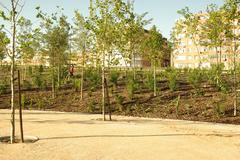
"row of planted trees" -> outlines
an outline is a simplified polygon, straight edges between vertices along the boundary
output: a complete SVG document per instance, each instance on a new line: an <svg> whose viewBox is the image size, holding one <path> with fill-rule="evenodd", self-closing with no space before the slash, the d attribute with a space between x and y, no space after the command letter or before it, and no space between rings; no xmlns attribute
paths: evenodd
<svg viewBox="0 0 240 160"><path fill-rule="evenodd" d="M133 80L136 76L136 56L140 55L150 61L153 69L154 85L154 95L156 95L156 66L160 63L159 59L165 56L169 56L170 50L167 40L165 40L154 25L150 31L144 29L145 25L149 24L151 20L145 20L146 13L139 15L135 13L132 1L125 2L121 0L90 0L89 17L84 18L78 11L75 11L74 23L70 24L67 18L63 13L63 9L57 6L57 12L50 14L44 13L40 7L36 7L37 13L36 17L38 18L40 27L35 27L31 21L21 16L21 12L24 8L24 2L16 0L11 0L10 7L8 3L4 4L0 3L1 7L0 14L1 18L5 20L4 24L10 23L7 25L1 25L0 32L0 58L1 62L8 57L11 59L11 89L12 93L11 104L12 115L11 122L12 126L11 133L11 142L14 143L15 133L15 103L14 105L15 93L14 83L16 67L16 59L20 63L25 66L25 75L23 72L23 78L26 77L27 63L32 63L34 59L41 60L41 64L48 64L51 70L52 88L52 98L55 98L56 86L60 86L62 72L64 65L70 64L72 60L77 58L81 69L81 99L83 99L83 92L85 67L90 65L101 69L102 79L102 109L105 121L106 88L107 82L106 72L109 72L111 67L116 66L122 58L126 64L126 67L129 63L133 72Z"/></svg>
<svg viewBox="0 0 240 160"><path fill-rule="evenodd" d="M198 66L199 68L203 67L203 62L205 62L212 58L216 59L215 64L220 65L226 61L232 64L230 69L233 70L234 84L233 82L235 98L234 107L234 114L236 117L237 106L236 108L237 94L237 81L236 68L238 64L238 60L239 46L240 36L238 32L240 28L239 29L240 15L240 0L225 0L223 5L219 8L217 5L213 4L207 6L206 12L201 12L196 14L190 12L189 8L187 7L177 12L184 17L178 21L173 29L172 35L172 39L175 49L181 48L181 40L179 39L185 38L191 40L196 51L198 58ZM206 51L207 53L210 49L215 51L215 56L206 58L204 55ZM223 53L231 55L223 58ZM202 48L207 48L203 51Z"/></svg>

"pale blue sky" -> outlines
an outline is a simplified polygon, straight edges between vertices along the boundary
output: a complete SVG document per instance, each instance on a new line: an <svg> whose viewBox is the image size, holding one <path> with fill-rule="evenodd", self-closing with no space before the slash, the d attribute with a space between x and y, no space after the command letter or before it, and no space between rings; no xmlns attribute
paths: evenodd
<svg viewBox="0 0 240 160"><path fill-rule="evenodd" d="M175 20L179 18L177 11L187 6L191 9L192 12L198 12L205 9L208 4L214 3L218 5L222 5L224 0L135 0L135 12L140 13L149 12L147 18L154 18L151 25L155 24L165 37L169 38L171 29L175 22ZM27 18L31 19L33 22L37 22L35 17L36 15L35 7L40 5L44 12L53 13L56 8L57 4L58 5L64 8L64 13L69 17L67 18L72 19L74 10L78 10L85 16L89 15L88 14L89 0L25 0L25 7L22 14ZM8 0L0 0L1 3L6 4L10 1ZM0 24L1 22L3 20L0 20Z"/></svg>

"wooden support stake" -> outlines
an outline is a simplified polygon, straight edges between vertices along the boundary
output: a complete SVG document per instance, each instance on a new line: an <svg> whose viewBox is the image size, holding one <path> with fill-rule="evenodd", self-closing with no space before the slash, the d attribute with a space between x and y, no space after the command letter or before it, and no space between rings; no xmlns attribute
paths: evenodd
<svg viewBox="0 0 240 160"><path fill-rule="evenodd" d="M109 116L109 120L111 121L112 120L111 116L111 112L110 99L109 95L107 81L105 77L104 82L106 91L107 101L108 108Z"/></svg>
<svg viewBox="0 0 240 160"><path fill-rule="evenodd" d="M21 96L21 88L20 79L21 81L20 76L20 72L18 69L18 86L19 100L19 114L20 126L21 138L21 142L24 143L24 139L23 128L22 113L22 109Z"/></svg>

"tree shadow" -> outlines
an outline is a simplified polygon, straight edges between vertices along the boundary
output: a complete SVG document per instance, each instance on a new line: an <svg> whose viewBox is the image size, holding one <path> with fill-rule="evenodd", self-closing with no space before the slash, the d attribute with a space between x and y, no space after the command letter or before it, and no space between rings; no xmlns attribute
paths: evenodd
<svg viewBox="0 0 240 160"><path fill-rule="evenodd" d="M197 136L214 137L227 137L225 138L234 137L240 137L240 134L197 134L191 133L193 134L175 133L171 133L167 134L162 134L144 135L90 135L74 136L58 137L54 137L40 138L40 140L49 140L70 139L74 139L91 138L136 138L153 137L171 137L188 136Z"/></svg>
<svg viewBox="0 0 240 160"><path fill-rule="evenodd" d="M135 138L152 137L162 137L179 136L193 136L196 134L157 134L153 135L87 135L79 136L59 137L52 137L44 138L40 138L40 140L50 140L67 139L73 139L90 138Z"/></svg>

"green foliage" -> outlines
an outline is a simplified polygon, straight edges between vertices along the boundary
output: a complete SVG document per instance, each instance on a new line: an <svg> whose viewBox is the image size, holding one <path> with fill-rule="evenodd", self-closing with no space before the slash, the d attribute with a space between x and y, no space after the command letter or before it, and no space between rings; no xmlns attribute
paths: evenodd
<svg viewBox="0 0 240 160"><path fill-rule="evenodd" d="M7 45L8 45L10 41L7 36L6 33L1 30L1 25L0 27L0 62L3 63L1 62L5 59L7 55L6 54Z"/></svg>
<svg viewBox="0 0 240 160"><path fill-rule="evenodd" d="M5 84L0 84L0 95L3 94L5 94L7 90L7 85Z"/></svg>
<svg viewBox="0 0 240 160"><path fill-rule="evenodd" d="M197 94L200 94L201 92L201 82L202 82L204 78L204 74L202 70L198 69L194 69L189 71L187 79L190 84L195 90Z"/></svg>
<svg viewBox="0 0 240 160"><path fill-rule="evenodd" d="M120 73L116 71L112 71L110 75L110 82L114 85L116 86L120 75Z"/></svg>
<svg viewBox="0 0 240 160"><path fill-rule="evenodd" d="M26 99L24 94L22 94L21 97L21 104L23 111L25 109Z"/></svg>
<svg viewBox="0 0 240 160"><path fill-rule="evenodd" d="M153 73L151 72L147 72L145 73L146 77L144 81L144 83L149 90L153 90L154 88L154 82Z"/></svg>
<svg viewBox="0 0 240 160"><path fill-rule="evenodd" d="M81 80L79 79L74 79L74 87L76 92L80 90L81 86Z"/></svg>
<svg viewBox="0 0 240 160"><path fill-rule="evenodd" d="M43 83L43 81L41 75L37 74L34 76L33 82L34 84L37 88L41 88Z"/></svg>
<svg viewBox="0 0 240 160"><path fill-rule="evenodd" d="M27 89L28 90L30 90L32 87L32 85L30 81L26 80L24 80L23 83L23 87Z"/></svg>
<svg viewBox="0 0 240 160"><path fill-rule="evenodd" d="M89 71L91 70L87 71L86 72L85 77L86 77L88 85L90 88L90 90L94 91L95 90L101 85L101 76L97 71L93 70Z"/></svg>
<svg viewBox="0 0 240 160"><path fill-rule="evenodd" d="M44 103L42 99L43 98L39 98L37 101L37 104L38 110L44 109Z"/></svg>
<svg viewBox="0 0 240 160"><path fill-rule="evenodd" d="M5 77L5 78L0 79L0 95L3 94L5 94L7 90L9 80L7 80L9 79Z"/></svg>
<svg viewBox="0 0 240 160"><path fill-rule="evenodd" d="M168 68L165 72L165 74L164 72L166 79L167 77L168 85L171 91L173 91L177 90L179 85L177 79L178 81L179 75L179 71L177 70L172 68Z"/></svg>
<svg viewBox="0 0 240 160"><path fill-rule="evenodd" d="M47 87L47 83L45 79L44 81L44 78L43 73L44 69L42 65L39 65L41 66L35 68L35 72L33 76L33 83L37 88L42 89L46 89Z"/></svg>
<svg viewBox="0 0 240 160"><path fill-rule="evenodd" d="M93 100L91 100L88 104L88 108L87 109L89 113L94 113L96 109L96 105L97 103Z"/></svg>
<svg viewBox="0 0 240 160"><path fill-rule="evenodd" d="M115 99L117 103L117 104L122 105L124 100L124 97L118 94L116 96L115 94Z"/></svg>
<svg viewBox="0 0 240 160"><path fill-rule="evenodd" d="M226 103L225 103L227 100L226 96L227 97L225 93L221 93L217 96L221 99L218 100L213 104L214 110L215 115L218 117L224 116L226 112Z"/></svg>
<svg viewBox="0 0 240 160"><path fill-rule="evenodd" d="M131 99L131 101L134 97L134 93L139 89L139 85L137 81L132 78L134 77L129 77L131 78L128 78L126 86L127 91L129 99Z"/></svg>
<svg viewBox="0 0 240 160"><path fill-rule="evenodd" d="M32 76L33 72L33 70L32 66L29 66L28 69L28 75L31 76Z"/></svg>
<svg viewBox="0 0 240 160"><path fill-rule="evenodd" d="M40 65L38 68L38 72L41 73L45 72L44 71L44 69L43 65Z"/></svg>
<svg viewBox="0 0 240 160"><path fill-rule="evenodd" d="M224 81L224 79L222 77L223 70L224 68L224 64L219 64L221 65L213 65L212 64L211 69L209 69L207 74L209 82L213 85L215 85L219 91L226 92L229 90L229 87L226 81Z"/></svg>

